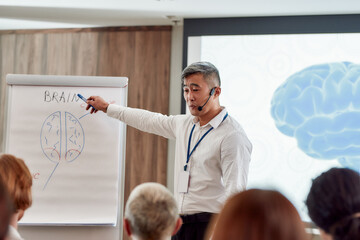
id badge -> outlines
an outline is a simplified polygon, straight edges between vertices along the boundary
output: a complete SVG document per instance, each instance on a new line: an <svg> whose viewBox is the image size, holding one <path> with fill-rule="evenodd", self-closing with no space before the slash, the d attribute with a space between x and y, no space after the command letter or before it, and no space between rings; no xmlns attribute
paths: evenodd
<svg viewBox="0 0 360 240"><path fill-rule="evenodd" d="M185 171L181 171L179 175L178 184L178 192L181 193L186 193L188 192L189 180L190 177L189 172Z"/></svg>

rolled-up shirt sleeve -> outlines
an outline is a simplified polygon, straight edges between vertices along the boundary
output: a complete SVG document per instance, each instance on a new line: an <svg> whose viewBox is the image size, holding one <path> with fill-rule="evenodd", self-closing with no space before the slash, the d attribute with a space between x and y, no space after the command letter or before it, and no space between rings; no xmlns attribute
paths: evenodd
<svg viewBox="0 0 360 240"><path fill-rule="evenodd" d="M168 116L158 113L151 112L146 110L126 107L113 104L109 104L107 111L107 115L111 117L119 120L130 126L145 132L151 133L165 137L165 138L174 139L176 138L176 125L175 121L174 116Z"/></svg>
<svg viewBox="0 0 360 240"><path fill-rule="evenodd" d="M238 132L236 132L231 134L225 138L221 145L221 161L222 175L227 197L228 197L238 192L246 189L249 167L250 159L252 148L251 144L247 137Z"/></svg>

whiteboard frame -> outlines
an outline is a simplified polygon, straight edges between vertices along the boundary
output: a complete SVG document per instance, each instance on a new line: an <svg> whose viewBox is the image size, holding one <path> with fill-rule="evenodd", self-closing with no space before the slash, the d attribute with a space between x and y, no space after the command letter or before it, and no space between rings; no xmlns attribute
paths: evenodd
<svg viewBox="0 0 360 240"><path fill-rule="evenodd" d="M127 87L128 81L128 77L117 77L95 76L81 76L59 75L43 75L21 74L6 74L6 81L8 85L24 85L47 86L72 86L95 87L114 87L123 88Z"/></svg>

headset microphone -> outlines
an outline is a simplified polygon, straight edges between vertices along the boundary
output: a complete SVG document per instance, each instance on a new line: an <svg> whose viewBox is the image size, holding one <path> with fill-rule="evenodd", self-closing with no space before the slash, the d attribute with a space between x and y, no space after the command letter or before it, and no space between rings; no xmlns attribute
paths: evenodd
<svg viewBox="0 0 360 240"><path fill-rule="evenodd" d="M211 97L215 92L216 87L212 88L209 95L210 95L205 103L206 104L201 105L203 106L198 106L198 111L202 111L203 108L207 103Z"/></svg>

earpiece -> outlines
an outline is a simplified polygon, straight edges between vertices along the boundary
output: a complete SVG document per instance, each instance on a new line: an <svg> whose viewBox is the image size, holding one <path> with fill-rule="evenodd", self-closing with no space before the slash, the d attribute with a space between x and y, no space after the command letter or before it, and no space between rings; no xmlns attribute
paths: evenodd
<svg viewBox="0 0 360 240"><path fill-rule="evenodd" d="M216 87L212 88L209 94L209 96L207 100L204 105L198 107L198 111L202 111L203 108L207 103L211 97L215 92Z"/></svg>

